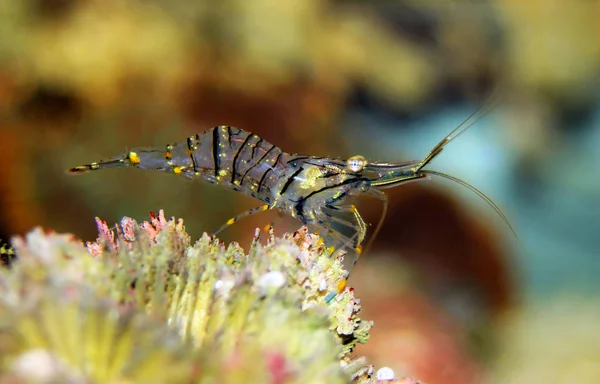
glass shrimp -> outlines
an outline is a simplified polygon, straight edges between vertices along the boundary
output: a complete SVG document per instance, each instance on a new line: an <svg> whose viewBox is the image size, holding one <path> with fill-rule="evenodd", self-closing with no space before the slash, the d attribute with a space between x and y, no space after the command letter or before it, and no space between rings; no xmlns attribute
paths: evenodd
<svg viewBox="0 0 600 384"><path fill-rule="evenodd" d="M256 135L233 126L218 126L162 148L136 148L108 160L95 162L71 168L68 172L76 174L116 167L133 167L147 170L167 172L193 179L200 179L232 189L263 201L263 205L247 211L227 221L216 233L247 216L273 209L279 210L297 219L313 231L318 233L337 250L346 251L344 264L349 272L362 253L368 227L357 209L350 201L360 195L368 195L383 201L383 212L369 242L376 237L387 211L387 196L381 189L436 176L448 179L468 188L487 202L514 232L507 219L501 211L485 194L469 184L452 176L424 168L442 151L445 146L472 125L466 123L476 115L477 111L435 146L423 159L399 163L368 161L363 156L354 156L346 160L287 153ZM338 289L342 291L346 284L345 280L338 284Z"/></svg>

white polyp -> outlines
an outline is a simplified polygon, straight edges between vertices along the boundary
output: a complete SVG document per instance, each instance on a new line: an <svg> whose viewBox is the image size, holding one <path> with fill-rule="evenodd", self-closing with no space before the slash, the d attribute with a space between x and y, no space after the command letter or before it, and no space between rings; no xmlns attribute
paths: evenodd
<svg viewBox="0 0 600 384"><path fill-rule="evenodd" d="M394 372L391 368L387 367L382 367L377 371L376 376L377 380L385 381L386 380L394 380L395 376Z"/></svg>
<svg viewBox="0 0 600 384"><path fill-rule="evenodd" d="M23 377L33 380L39 381L50 380L58 373L57 362L50 353L40 349L37 349L26 352L13 361L12 366L14 372Z"/></svg>
<svg viewBox="0 0 600 384"><path fill-rule="evenodd" d="M262 275L259 279L257 283L259 287L264 288L280 288L285 284L286 280L284 274L279 271L271 271Z"/></svg>
<svg viewBox="0 0 600 384"><path fill-rule="evenodd" d="M304 302L301 307L302 311L304 311L311 308L317 307L318 305L316 301L310 301L308 302Z"/></svg>
<svg viewBox="0 0 600 384"><path fill-rule="evenodd" d="M224 283L222 280L217 280L214 284L214 288L215 290L219 290L223 287Z"/></svg>
<svg viewBox="0 0 600 384"><path fill-rule="evenodd" d="M26 352L17 357L12 363L12 371L27 382L43 383L60 382L83 382L81 377L74 371L72 371L62 362L48 351L41 349L34 349Z"/></svg>
<svg viewBox="0 0 600 384"><path fill-rule="evenodd" d="M214 282L214 290L220 294L220 295L227 296L235 284L233 280L228 279L222 280L220 279Z"/></svg>
<svg viewBox="0 0 600 384"><path fill-rule="evenodd" d="M320 280L319 286L319 290L321 291L325 291L327 288L327 281L325 279L321 279L323 280Z"/></svg>

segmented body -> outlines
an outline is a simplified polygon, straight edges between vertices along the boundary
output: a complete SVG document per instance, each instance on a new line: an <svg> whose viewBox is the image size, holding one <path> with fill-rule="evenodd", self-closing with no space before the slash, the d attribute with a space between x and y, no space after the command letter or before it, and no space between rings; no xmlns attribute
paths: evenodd
<svg viewBox="0 0 600 384"><path fill-rule="evenodd" d="M143 169L168 172L190 178L199 178L251 196L266 204L249 213L273 209L278 209L296 218L325 237L331 237L335 246L359 254L366 232L366 225L353 205L344 205L344 201L360 193L370 192L372 180L361 172L360 164L349 165L344 160L287 153L255 134L230 126L218 126L176 143L166 145L165 149L153 148L135 148L127 153L106 161L96 162L71 169L72 174L105 168L131 166ZM404 163L406 170L419 162ZM333 229L340 226L345 227L347 234L342 234L343 229ZM356 258L350 257L352 264ZM235 217L228 224L235 222Z"/></svg>
<svg viewBox="0 0 600 384"><path fill-rule="evenodd" d="M239 218L271 209L278 209L288 214L322 235L330 245L347 252L345 265L349 271L360 255L367 231L367 225L351 202L353 197L364 194L380 199L384 207L382 216L373 233L374 238L382 224L387 208L387 197L380 189L390 187L435 175L454 181L472 190L487 202L502 218L510 226L506 218L492 201L480 191L463 181L443 173L424 169L443 149L449 142L470 127L465 121L441 141L420 161L393 163L368 161L361 156L355 156L346 160L287 153L256 135L238 128L227 126L218 126L162 148L135 148L126 153L105 161L96 162L72 168L69 173L80 173L114 167L136 167L142 169L172 173L190 178L198 178L244 193L261 201L265 204L230 219L220 230L236 222Z"/></svg>

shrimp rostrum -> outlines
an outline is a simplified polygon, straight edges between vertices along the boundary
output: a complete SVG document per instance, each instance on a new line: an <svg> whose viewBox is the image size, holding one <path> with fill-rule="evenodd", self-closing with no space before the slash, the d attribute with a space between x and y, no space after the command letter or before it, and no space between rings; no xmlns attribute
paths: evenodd
<svg viewBox="0 0 600 384"><path fill-rule="evenodd" d="M383 201L383 213L371 237L375 237L383 221L387 208L387 196L381 189L427 178L433 175L447 178L469 188L485 200L508 223L498 207L484 194L467 183L448 175L425 168L442 150L446 144L468 128L461 125L437 144L423 160L394 163L369 161L361 156L354 156L346 160L286 153L276 146L249 132L230 126L218 126L162 148L135 148L111 159L74 167L68 172L79 173L117 167L130 167L171 173L193 179L202 179L214 184L218 184L253 197L265 203L227 221L217 232L234 223L243 217L273 209L279 210L297 219L310 229L320 234L334 249L346 251L345 264L349 271L361 254L368 227L355 206L351 202L360 195L369 195Z"/></svg>

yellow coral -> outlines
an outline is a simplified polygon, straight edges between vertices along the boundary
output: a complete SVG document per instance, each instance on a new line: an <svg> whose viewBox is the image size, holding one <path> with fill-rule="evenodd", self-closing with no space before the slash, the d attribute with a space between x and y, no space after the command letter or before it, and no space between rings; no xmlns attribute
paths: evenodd
<svg viewBox="0 0 600 384"><path fill-rule="evenodd" d="M339 259L333 259L319 244L318 237L308 233L306 228L278 239L271 233L266 246L255 239L248 255L235 243L226 247L220 242L205 235L192 245L181 220L166 220L162 211L141 225L128 218L123 218L116 237L102 220L97 220L100 236L97 242L88 244L89 254L81 243L69 235L45 234L39 229L14 242L20 259L11 270L2 271L0 293L5 300L0 305L0 338L7 341L0 344L0 378L15 377L32 381L85 379L100 382L186 382L194 377L201 383L214 377L236 380L251 371L253 382L265 382L276 376L290 383L326 383L345 382L364 365L350 364L349 353L357 342L365 342L371 324L356 317L360 307L351 290L345 290L327 304L324 298L344 273ZM43 378L31 376L25 368L33 362L55 366L43 374ZM370 380L369 376L356 374L356 382ZM192 367L203 367L198 373ZM240 360L232 366L231 360Z"/></svg>

